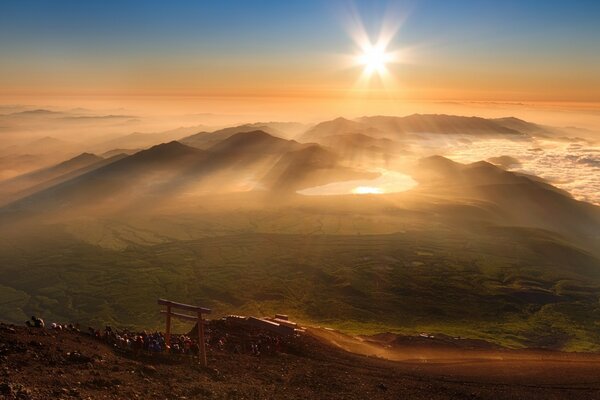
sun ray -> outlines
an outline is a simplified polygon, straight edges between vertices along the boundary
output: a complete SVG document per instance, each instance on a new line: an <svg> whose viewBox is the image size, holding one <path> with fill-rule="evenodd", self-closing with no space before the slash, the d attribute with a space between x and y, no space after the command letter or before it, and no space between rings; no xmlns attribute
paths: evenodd
<svg viewBox="0 0 600 400"><path fill-rule="evenodd" d="M355 54L350 57L349 68L363 68L354 85L353 92L380 91L390 94L398 88L398 83L394 75L392 65L403 61L403 52L398 49L391 49L392 42L399 30L402 23L405 19L405 15L390 12L382 19L377 37L370 36L357 9L353 6L347 14L346 25L348 34L356 46Z"/></svg>

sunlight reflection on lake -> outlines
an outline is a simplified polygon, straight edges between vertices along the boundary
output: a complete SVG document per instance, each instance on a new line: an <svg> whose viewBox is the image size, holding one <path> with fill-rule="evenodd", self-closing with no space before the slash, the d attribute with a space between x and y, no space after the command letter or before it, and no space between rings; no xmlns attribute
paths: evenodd
<svg viewBox="0 0 600 400"><path fill-rule="evenodd" d="M367 180L354 180L350 181L336 182L324 185L301 190L297 193L304 195L333 195L356 194L377 194L401 192L409 190L418 184L411 176L395 171L379 169L375 171L381 174L378 178Z"/></svg>

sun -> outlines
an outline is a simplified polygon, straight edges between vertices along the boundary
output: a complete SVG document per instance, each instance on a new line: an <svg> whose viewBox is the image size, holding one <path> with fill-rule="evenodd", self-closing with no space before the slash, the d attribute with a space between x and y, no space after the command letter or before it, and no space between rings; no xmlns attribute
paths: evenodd
<svg viewBox="0 0 600 400"><path fill-rule="evenodd" d="M393 61L392 54L387 52L385 47L380 44L376 45L368 44L362 49L362 53L357 56L357 61L359 64L364 66L364 71L369 77L375 73L380 75L384 74L386 70L386 64Z"/></svg>
<svg viewBox="0 0 600 400"><path fill-rule="evenodd" d="M361 70L351 91L360 96L378 93L393 96L402 89L401 80L401 65L415 63L412 47L397 47L405 40L398 33L408 14L396 6L389 7L385 14L381 15L379 23L371 17L367 27L357 8L352 6L351 1L345 13L345 28L354 45L352 53L343 55L339 60L344 69Z"/></svg>

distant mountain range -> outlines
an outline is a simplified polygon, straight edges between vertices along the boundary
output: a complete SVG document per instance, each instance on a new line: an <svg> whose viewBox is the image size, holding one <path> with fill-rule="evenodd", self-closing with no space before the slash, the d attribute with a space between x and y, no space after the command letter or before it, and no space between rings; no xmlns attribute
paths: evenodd
<svg viewBox="0 0 600 400"><path fill-rule="evenodd" d="M277 137L287 139L291 139L295 137L306 128L303 124L288 122L272 122L264 123L259 122L230 127L211 132L205 131L181 138L179 141L190 146L205 149L220 141L228 138L238 133L256 131L262 131Z"/></svg>
<svg viewBox="0 0 600 400"><path fill-rule="evenodd" d="M12 203L7 208L33 211L58 210L67 206L71 210L77 207L101 205L106 201L127 203L142 201L145 196L166 199L202 189L211 193L229 191L251 180L257 188L291 191L341 180L358 179L377 175L341 166L335 154L315 144L309 145L275 137L263 131L252 131L234 134L203 150L174 141L154 146L131 155L118 155L106 160L91 154L84 154L63 163L12 179L0 187L0 193L11 194L10 199L20 192L23 198ZM32 194L32 188L41 189ZM220 184L214 181L218 177Z"/></svg>
<svg viewBox="0 0 600 400"><path fill-rule="evenodd" d="M209 148L213 145L234 135L240 133L260 130L274 136L279 136L279 131L271 128L269 126L257 124L246 124L222 129L212 132L200 132L183 138L179 140L182 143L194 147L204 149Z"/></svg>
<svg viewBox="0 0 600 400"><path fill-rule="evenodd" d="M323 122L316 125L304 133L300 138L304 141L319 141L328 136L344 134L363 134L375 137L387 137L391 139L398 139L410 134L444 134L453 135L457 134L486 136L499 135L511 137L522 137L532 134L548 133L547 129L535 124L514 118L488 119L477 117L471 117L431 114L415 114L404 117L384 116L375 116L363 117L353 120L341 118Z"/></svg>
<svg viewBox="0 0 600 400"><path fill-rule="evenodd" d="M415 114L405 117L372 116L351 120L339 118L317 124L298 136L297 140L282 138L292 131L301 132L301 125L290 123L260 123L237 126L210 132L202 132L140 150L124 147L106 151L100 156L86 152L62 162L0 182L0 204L4 215L23 213L41 213L92 207L128 207L137 203L160 204L185 197L259 190L290 194L302 189L338 182L375 179L379 174L373 166L387 167L391 160L401 160L410 152L402 139L411 134L475 135L523 138L531 134L549 134L548 128L514 118L487 119L476 117ZM414 192L457 197L468 196L501 208L509 220L581 237L590 237L598 224L597 207L576 201L568 194L535 177L512 173L486 162L465 165L437 156L424 159L409 173L421 183ZM136 145L190 131L186 128L157 134L132 134L112 144ZM53 138L44 138L30 144L31 149L40 147L59 148L65 143ZM516 161L498 158L497 164Z"/></svg>

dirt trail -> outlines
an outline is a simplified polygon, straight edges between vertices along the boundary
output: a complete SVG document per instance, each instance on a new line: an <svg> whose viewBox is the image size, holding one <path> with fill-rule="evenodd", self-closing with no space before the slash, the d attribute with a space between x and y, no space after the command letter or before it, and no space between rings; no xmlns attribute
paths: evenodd
<svg viewBox="0 0 600 400"><path fill-rule="evenodd" d="M461 348L432 341L429 345L426 338L412 345L402 344L388 344L346 334L326 328L308 328L307 333L322 342L355 354L398 362L398 368L424 375L436 376L451 380L466 381L496 382L500 384L516 383L528 385L550 385L560 387L566 385L589 385L600 387L600 354L578 353L538 350L515 350L496 348Z"/></svg>

